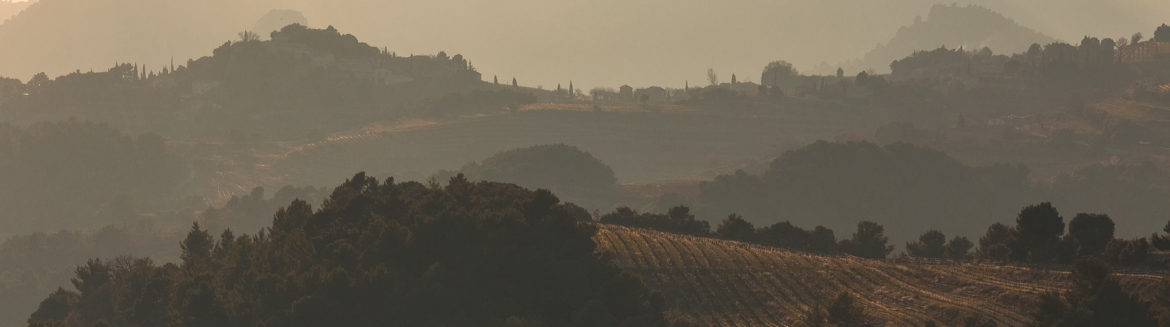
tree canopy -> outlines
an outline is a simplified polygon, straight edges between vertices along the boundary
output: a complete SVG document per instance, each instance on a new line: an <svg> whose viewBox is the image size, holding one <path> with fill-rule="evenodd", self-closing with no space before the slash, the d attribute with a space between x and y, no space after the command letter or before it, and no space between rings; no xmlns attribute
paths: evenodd
<svg viewBox="0 0 1170 327"><path fill-rule="evenodd" d="M334 190L317 211L304 201L295 201L275 214L271 227L258 234L237 236L227 231L217 238L196 224L182 243L182 262L160 266L146 259L93 260L79 268L74 283L76 290L54 293L29 320L33 323L63 320L88 326L102 322L120 326L320 326L324 325L433 326L441 325L602 326L662 326L661 302L637 281L620 273L605 257L595 252L594 226L579 221L557 197L546 191L529 191L514 185L484 182L473 183L457 175L446 187L432 188L416 183L382 182L359 173Z"/></svg>

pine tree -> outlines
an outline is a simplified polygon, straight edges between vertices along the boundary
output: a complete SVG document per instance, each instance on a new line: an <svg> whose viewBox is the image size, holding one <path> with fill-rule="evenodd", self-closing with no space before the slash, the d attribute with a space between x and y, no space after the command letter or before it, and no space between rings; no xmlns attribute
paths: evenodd
<svg viewBox="0 0 1170 327"><path fill-rule="evenodd" d="M183 262L184 266L187 266L201 263L209 259L214 245L212 236L197 223L194 222L191 229L184 240L179 244L182 251L180 257Z"/></svg>

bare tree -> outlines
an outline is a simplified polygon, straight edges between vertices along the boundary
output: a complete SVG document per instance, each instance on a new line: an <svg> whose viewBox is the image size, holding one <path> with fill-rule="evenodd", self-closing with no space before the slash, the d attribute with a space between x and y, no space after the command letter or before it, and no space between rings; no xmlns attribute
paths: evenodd
<svg viewBox="0 0 1170 327"><path fill-rule="evenodd" d="M713 85L718 85L719 81L718 76L716 72L713 68L709 68L707 72L707 78L710 84Z"/></svg>
<svg viewBox="0 0 1170 327"><path fill-rule="evenodd" d="M240 38L240 42L244 43L260 41L260 35L252 31L245 30L242 32L238 33L238 37Z"/></svg>

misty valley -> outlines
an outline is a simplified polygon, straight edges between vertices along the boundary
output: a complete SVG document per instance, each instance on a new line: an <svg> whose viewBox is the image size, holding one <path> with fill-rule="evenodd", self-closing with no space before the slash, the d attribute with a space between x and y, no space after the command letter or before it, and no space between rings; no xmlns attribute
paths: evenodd
<svg viewBox="0 0 1170 327"><path fill-rule="evenodd" d="M1087 5L1102 13L1133 13L1125 19L1078 25L1070 9L1055 10L1047 21L1030 9L1063 5L1052 1L945 4L916 0L878 9L875 4L792 4L784 14L815 17L830 11L841 26L808 26L808 35L758 21L753 1L671 4L710 9L709 22L692 19L690 9L668 9L629 16L647 3L609 11L507 0L494 5L352 0L267 0L247 2L0 0L0 327L193 326L967 326L1170 326L1170 24L1170 4L1141 0L1116 0ZM692 31L728 12L743 12L722 37ZM626 43L649 32L610 27L659 29L672 21L678 34ZM382 14L418 12L418 21L391 21ZM544 20L559 21L560 35L544 36ZM746 37L745 31L780 34L772 41ZM515 19L483 24L484 15ZM607 41L580 35L608 32Z"/></svg>

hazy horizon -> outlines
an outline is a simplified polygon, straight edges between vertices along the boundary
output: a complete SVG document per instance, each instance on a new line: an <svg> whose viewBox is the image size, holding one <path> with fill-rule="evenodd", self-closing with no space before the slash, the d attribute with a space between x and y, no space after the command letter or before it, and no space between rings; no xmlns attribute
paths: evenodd
<svg viewBox="0 0 1170 327"><path fill-rule="evenodd" d="M750 326L1170 326L1170 0L731 0L551 1L521 0L0 0L0 327L283 326L729 327Z"/></svg>
<svg viewBox="0 0 1170 327"><path fill-rule="evenodd" d="M1079 42L1080 36L1119 37L1141 32L1149 37L1160 18L1170 13L1170 3L1153 0L1129 0L1118 3L1101 3L1085 0L1053 6L1048 2L911 0L895 2L805 1L761 2L749 1L707 2L688 1L678 2L648 1L633 3L609 0L589 3L552 3L524 0L491 2L463 1L435 1L407 6L401 1L379 2L364 1L324 2L309 0L270 0L241 5L238 11L218 14L222 20L203 33L194 32L203 26L174 27L194 42L156 45L152 51L108 50L106 55L94 54L83 58L43 59L44 52L10 56L0 49L0 75L28 80L34 72L44 71L54 76L77 70L104 70L114 62L137 62L160 68L173 56L178 63L209 54L216 45L236 37L233 33L250 27L269 9L289 9L303 12L312 27L333 26L375 46L403 54L463 53L489 82L494 75L507 81L514 77L523 85L550 89L573 82L580 88L654 85L672 87L706 85L706 68L713 68L725 82L734 74L742 81L757 81L764 65L773 60L789 60L802 72L825 73L844 63L859 59L876 45L887 42L901 26L912 24L915 17L924 17L933 4L976 4L1000 13L1026 27L1070 43ZM186 24L210 24L196 14ZM156 17L135 17L147 23L166 17L162 13ZM0 36L10 27L0 24ZM208 10L220 3L211 1ZM122 22L129 29L134 23Z"/></svg>

